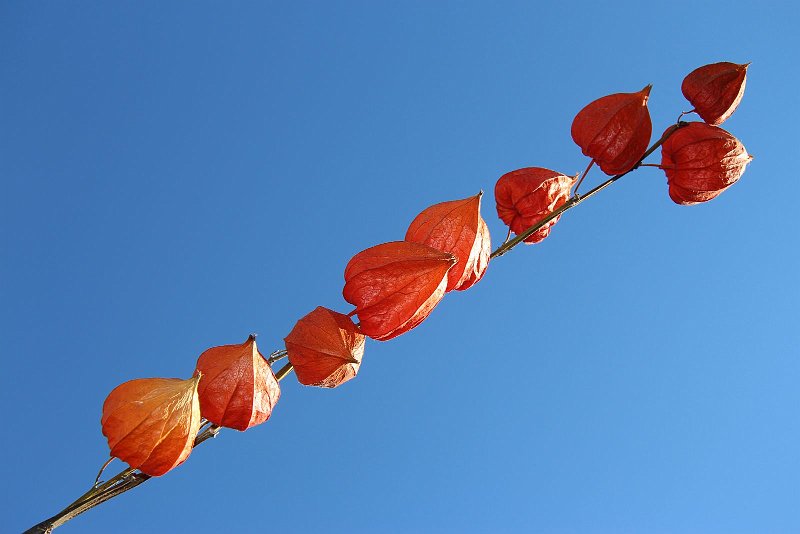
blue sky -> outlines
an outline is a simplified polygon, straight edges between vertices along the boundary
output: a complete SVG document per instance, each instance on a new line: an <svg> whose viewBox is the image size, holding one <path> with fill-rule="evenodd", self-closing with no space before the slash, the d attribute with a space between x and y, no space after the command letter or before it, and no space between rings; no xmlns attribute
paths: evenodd
<svg viewBox="0 0 800 534"><path fill-rule="evenodd" d="M669 200L664 176L656 169L641 169L564 216L542 244L517 249L492 263L484 279L469 291L449 294L423 325L391 342L369 342L359 377L335 391L306 388L287 378L272 420L243 434L227 431L194 452L187 464L61 527L63 532L273 532L798 532L800 461L797 194L798 9L792 2L731 2L650 3L520 2L3 3L0 7L0 400L4 406L3 527L17 532L58 511L87 488L108 452L99 424L101 403L115 385L135 377L191 375L197 355L210 346L240 342L256 331L263 353L278 348L296 320L319 305L350 311L341 296L343 268L355 252L402 236L417 212L432 204L485 192L483 212L496 245L506 235L490 194L499 175L522 166L544 166L574 175L588 163L568 134L573 115L594 98L655 84L649 101L656 135L688 107L679 92L683 76L700 65L723 60L752 63L744 101L726 126L756 157L739 183L707 205L680 208Z"/></svg>

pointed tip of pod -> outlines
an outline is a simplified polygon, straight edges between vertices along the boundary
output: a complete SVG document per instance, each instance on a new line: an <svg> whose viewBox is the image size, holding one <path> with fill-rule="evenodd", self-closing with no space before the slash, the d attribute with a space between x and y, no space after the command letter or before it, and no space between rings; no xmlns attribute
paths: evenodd
<svg viewBox="0 0 800 534"><path fill-rule="evenodd" d="M646 105L646 103L649 98L650 93L653 86L652 84L648 84L647 86L642 89L642 90L638 92L643 96L643 101Z"/></svg>
<svg viewBox="0 0 800 534"><path fill-rule="evenodd" d="M738 68L745 70L749 69L748 68L751 64L751 62L747 62L738 66L740 67Z"/></svg>

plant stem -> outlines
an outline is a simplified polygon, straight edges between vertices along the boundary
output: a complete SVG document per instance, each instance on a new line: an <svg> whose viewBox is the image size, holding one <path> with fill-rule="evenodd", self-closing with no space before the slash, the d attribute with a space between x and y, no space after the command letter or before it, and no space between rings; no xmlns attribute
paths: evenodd
<svg viewBox="0 0 800 534"><path fill-rule="evenodd" d="M128 467L107 481L99 484L95 483L89 490L60 512L25 531L25 534L41 534L48 533L75 517L88 510L134 488L150 479L150 475L139 472L134 468ZM505 242L489 256L493 258L504 255L529 236L563 213L579 204L642 165L643 160L651 154L674 132L687 124L679 121L665 131L661 138L653 144L631 170L610 178L583 195L575 193L567 202L522 233ZM212 423L196 436L194 447L216 436L222 428ZM291 373L293 366L290 362L275 372L276 379L280 381ZM286 355L283 350L273 352L268 360L272 364ZM583 174L584 177L593 164L591 162ZM348 316L356 314L354 309Z"/></svg>
<svg viewBox="0 0 800 534"><path fill-rule="evenodd" d="M194 443L194 447L195 447L207 440L216 437L221 429L219 426L212 424L198 434L196 438Z"/></svg>
<svg viewBox="0 0 800 534"><path fill-rule="evenodd" d="M133 488L146 481L150 476L143 473L134 473L135 469L127 468L104 483L93 487L59 513L26 530L24 534L33 533L41 534L50 532L80 514L112 498Z"/></svg>
<svg viewBox="0 0 800 534"><path fill-rule="evenodd" d="M275 375L277 380L279 381L286 377L293 369L293 365L291 363L287 363L285 366L278 370L278 371Z"/></svg>

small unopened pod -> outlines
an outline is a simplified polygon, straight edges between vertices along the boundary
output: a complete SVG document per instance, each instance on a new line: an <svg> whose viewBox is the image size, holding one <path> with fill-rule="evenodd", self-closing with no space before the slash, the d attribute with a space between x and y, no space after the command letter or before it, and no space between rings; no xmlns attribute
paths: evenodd
<svg viewBox="0 0 800 534"><path fill-rule="evenodd" d="M674 132L662 145L662 161L660 167L666 172L669 188L669 195L674 202L681 205L691 205L708 201L716 197L738 180L744 172L747 164L753 159L739 140L722 128L698 122L692 122Z"/></svg>
<svg viewBox="0 0 800 534"><path fill-rule="evenodd" d="M357 376L364 350L365 337L349 317L324 307L318 307L299 320L284 340L289 358L299 382L305 385L331 388L336 387Z"/></svg>
<svg viewBox="0 0 800 534"><path fill-rule="evenodd" d="M707 123L713 125L720 125L731 116L738 106L744 94L746 83L746 75L749 64L738 64L727 62L720 62L699 67L686 76L681 87L683 95L694 107L694 111Z"/></svg>
<svg viewBox="0 0 800 534"><path fill-rule="evenodd" d="M495 188L496 207L499 218L517 235L524 233L530 227L537 224L567 202L570 196L570 191L577 177L571 177L549 169L538 167L528 167L506 173L497 182ZM530 244L539 243L547 237L560 216L557 216L548 222L525 239L523 243Z"/></svg>

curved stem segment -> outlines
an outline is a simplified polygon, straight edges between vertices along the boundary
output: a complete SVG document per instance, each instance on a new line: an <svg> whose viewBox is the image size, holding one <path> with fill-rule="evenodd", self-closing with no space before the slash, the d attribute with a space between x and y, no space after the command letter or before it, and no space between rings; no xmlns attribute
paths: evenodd
<svg viewBox="0 0 800 534"><path fill-rule="evenodd" d="M504 255L525 239L540 229L548 223L570 209L576 206L642 165L642 162L659 147L677 130L688 123L682 122L678 122L666 130L660 139L653 144L644 154L631 170L624 173L613 176L583 195L576 194L569 198L564 204L529 228L512 239L506 242L496 249L490 256L490 259Z"/></svg>
<svg viewBox="0 0 800 534"><path fill-rule="evenodd" d="M151 476L128 467L104 483L96 483L85 493L59 513L28 529L25 533L41 534L50 532L80 514L104 502L124 493L149 480ZM575 194L564 204L521 234L505 242L491 254L491 258L502 256L553 219L597 193L641 165L643 161L653 152L675 131L688 123L679 122L666 130L660 139L650 147L630 171L610 178L583 195ZM198 434L194 443L195 447L216 436L221 429L218 425L211 424ZM293 367L290 362L276 372L276 379L280 381L291 373ZM269 359L272 364L286 355L283 351L276 351ZM583 175L585 176L592 164L590 163ZM348 315L355 315L355 310Z"/></svg>
<svg viewBox="0 0 800 534"><path fill-rule="evenodd" d="M134 468L127 468L106 482L92 487L91 489L56 515L26 530L24 534L35 533L39 534L48 533L75 517L88 510L141 484L152 477L143 473L136 473Z"/></svg>
<svg viewBox="0 0 800 534"><path fill-rule="evenodd" d="M589 171L592 167L594 165L595 161L596 160L592 159L584 171L580 176L580 178L575 186L574 193L575 196L578 196L578 192L579 188Z"/></svg>

